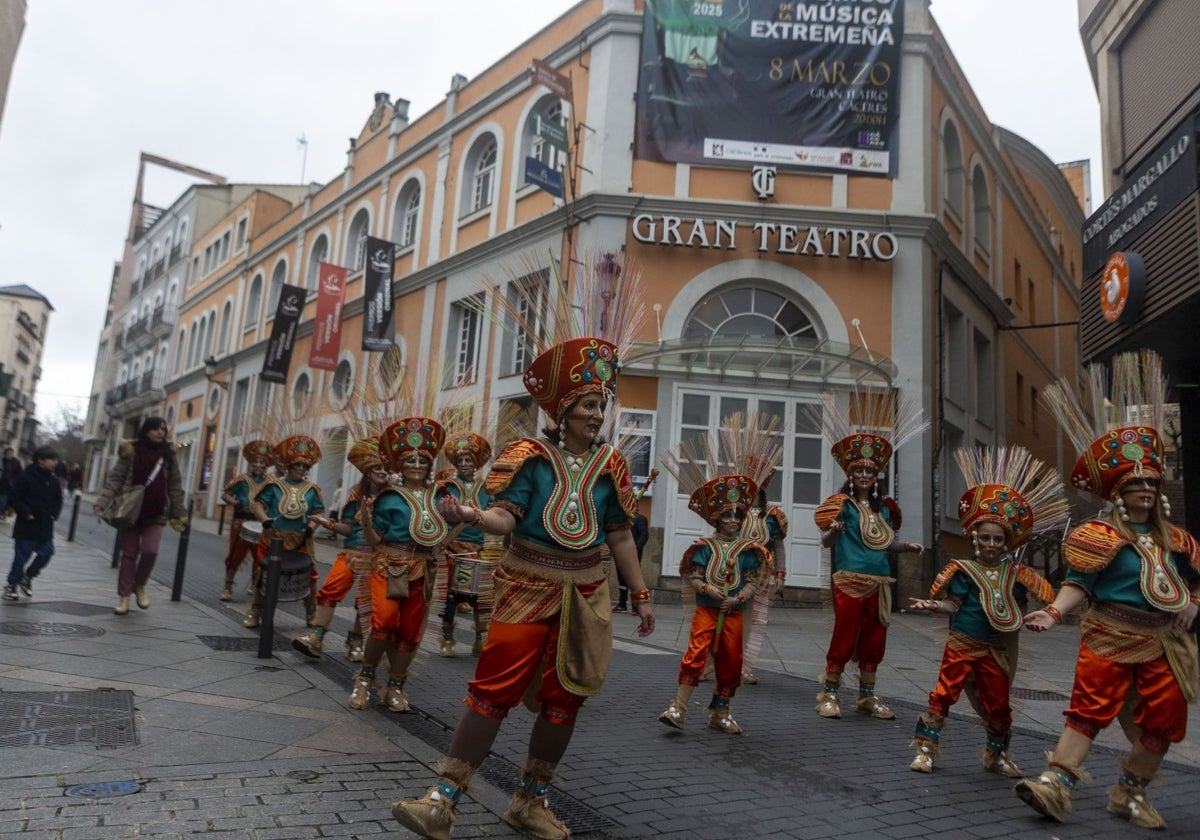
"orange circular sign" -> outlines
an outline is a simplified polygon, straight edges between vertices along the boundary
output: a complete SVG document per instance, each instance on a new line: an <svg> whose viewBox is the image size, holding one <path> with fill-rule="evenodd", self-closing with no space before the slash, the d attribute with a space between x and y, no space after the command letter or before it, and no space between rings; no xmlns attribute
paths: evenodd
<svg viewBox="0 0 1200 840"><path fill-rule="evenodd" d="M1106 321L1112 323L1121 318L1129 298L1130 290L1130 267L1124 252L1117 252L1110 257L1104 268L1100 285L1100 304L1102 313Z"/></svg>

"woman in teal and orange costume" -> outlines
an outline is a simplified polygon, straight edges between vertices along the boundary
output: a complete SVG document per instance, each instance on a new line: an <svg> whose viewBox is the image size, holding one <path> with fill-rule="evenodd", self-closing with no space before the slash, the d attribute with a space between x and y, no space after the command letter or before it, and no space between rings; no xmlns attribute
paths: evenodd
<svg viewBox="0 0 1200 840"><path fill-rule="evenodd" d="M1051 585L1030 567L1017 562L1010 553L1021 547L1035 534L1062 530L1069 516L1060 476L1019 446L956 451L956 459L969 487L958 503L959 520L974 549L974 558L952 559L935 580L928 599L912 599L911 608L950 615L949 631L936 686L929 696L928 708L919 718L911 745L917 751L909 769L930 774L939 755L940 734L947 715L964 688L985 724L987 735L981 758L984 768L1009 778L1021 775L1009 752L1012 725L1011 684L1017 668L1018 636L1022 622L1021 605L1029 594L1046 604L1055 597Z"/></svg>
<svg viewBox="0 0 1200 840"><path fill-rule="evenodd" d="M887 388L868 386L852 390L848 413L843 411L833 394L822 394L823 411L813 417L833 446L831 453L848 478L838 493L825 500L814 513L814 521L820 530L822 546L834 548L837 570L832 576L834 624L816 709L821 718L841 718L838 694L846 664L856 659L859 669L859 690L855 710L876 719L894 720L895 715L875 694L877 669L885 654L891 606L889 551L923 552L921 543L902 541L894 530L900 526L900 510L893 500L880 496L876 479L887 467L894 451L929 427L914 404Z"/></svg>
<svg viewBox="0 0 1200 840"><path fill-rule="evenodd" d="M337 522L316 514L313 521L343 537L343 550L339 552L316 596L317 608L310 627L301 635L292 639L292 647L309 657L318 658L322 655L324 639L337 606L353 588L356 592L354 622L345 642L348 661L361 662L364 654L364 636L362 628L370 625L370 602L369 585L372 549L366 542L359 513L364 501L372 499L388 485L388 474L380 457L377 439L356 440L349 448L346 458L362 475L362 480L352 487L342 506L340 518Z"/></svg>
<svg viewBox="0 0 1200 840"><path fill-rule="evenodd" d="M319 487L308 479L308 472L322 457L320 446L311 436L296 433L285 438L275 446L274 452L277 469L282 467L284 475L272 477L254 498L251 509L256 519L264 524L264 531L256 550L259 561L266 556L271 538L280 537L284 551L306 554L310 560L310 594L303 599L306 612L306 622L311 622L315 612L315 586L317 578L310 517L324 511L324 505ZM243 621L246 628L257 628L261 620L262 597L262 577L255 589L252 604Z"/></svg>
<svg viewBox="0 0 1200 840"><path fill-rule="evenodd" d="M224 486L221 498L225 505L233 505L233 517L230 525L229 548L224 562L225 570L224 585L219 596L221 601L232 601L234 581L237 572L247 556L252 555L251 585L256 586L259 573L259 563L254 553L257 543L242 538L241 525L254 519L250 505L268 480L267 470L273 458L272 447L269 441L262 439L254 439L243 445L242 454L248 465L248 472L237 475Z"/></svg>
<svg viewBox="0 0 1200 840"><path fill-rule="evenodd" d="M495 612L447 757L440 763L438 782L421 798L395 802L391 813L403 826L426 838L449 838L456 816L456 805L491 747L505 717L526 698L538 708L518 789L503 819L510 825L545 840L568 837L569 831L549 808L548 787L567 748L584 701L601 690L612 651L611 605L600 549L606 543L630 587L641 621L638 632L645 636L654 629L654 617L630 530L635 510L632 482L624 457L600 438L605 412L615 392L620 348L630 345L640 324L641 296L636 274L626 266L592 274L589 267L575 285L575 295L562 294L552 336L524 375L523 384L552 421L541 439L521 438L508 445L495 460L484 490L495 498L485 512L445 497L441 507L451 521L469 523L488 534L508 536L508 549L494 574Z"/></svg>
<svg viewBox="0 0 1200 840"><path fill-rule="evenodd" d="M350 709L364 710L369 704L377 668L385 651L389 657L389 678L379 698L389 711L400 713L411 711L404 689L424 631L440 551L451 536L451 528L437 507L438 489L433 477L433 465L445 437L441 424L429 417L409 416L387 425L379 439L379 453L385 469L400 476L400 482L389 483L372 499L364 499L360 515L366 540L373 550L370 583L371 607L370 635L365 644L362 666L355 678L349 702Z"/></svg>
<svg viewBox="0 0 1200 840"><path fill-rule="evenodd" d="M1168 522L1170 511L1163 492L1163 449L1160 435L1164 414L1165 385L1159 356L1146 350L1114 356L1110 390L1107 369L1091 366L1089 411L1080 406L1071 383L1064 379L1045 388L1044 398L1080 454L1070 474L1074 487L1110 502L1111 510L1072 529L1062 546L1068 572L1055 602L1024 617L1026 628L1045 631L1086 600L1088 608L1080 620L1081 637L1072 693L1062 734L1041 776L1023 779L1014 788L1019 797L1042 815L1063 822L1076 784L1087 779L1082 766L1097 733L1118 717L1132 747L1121 759L1118 780L1108 791L1108 812L1140 828L1166 828L1166 822L1150 802L1147 791L1171 745L1186 735L1188 707L1197 698L1197 643L1190 629L1200 609L1200 548L1192 535Z"/></svg>
<svg viewBox="0 0 1200 840"><path fill-rule="evenodd" d="M679 565L682 586L694 593L695 600L688 645L680 663L677 694L658 720L679 729L684 729L688 703L711 655L717 684L708 708L708 727L729 734L741 734L741 727L731 714L730 703L742 681L743 653L742 647L744 612L758 590L765 589L771 579L772 567L769 550L762 544L745 537L743 530L747 512L759 493L751 477L740 474L721 474L706 480L704 464L720 464L719 450L710 433L701 452L682 445L678 455L670 453L661 460L684 492L689 492L689 508L713 527L713 534L698 540L685 550Z"/></svg>

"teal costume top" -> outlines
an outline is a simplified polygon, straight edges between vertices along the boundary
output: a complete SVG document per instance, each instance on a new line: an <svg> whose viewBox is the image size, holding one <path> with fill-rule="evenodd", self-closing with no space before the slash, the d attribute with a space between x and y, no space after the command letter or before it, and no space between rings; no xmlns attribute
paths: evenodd
<svg viewBox="0 0 1200 840"><path fill-rule="evenodd" d="M303 532L308 526L308 516L324 511L324 506L316 486L309 481L293 482L286 478L275 478L268 482L255 498L264 505L268 517L274 520L274 528L279 531L298 533ZM280 510L285 500L285 493L280 483L284 483L296 489L307 487L303 492L299 512L289 516Z"/></svg>
<svg viewBox="0 0 1200 840"><path fill-rule="evenodd" d="M890 567L885 550L870 549L863 544L860 528L860 507L849 499L842 507L841 512L837 519L845 524L845 528L836 542L836 564L837 570L877 576L890 576ZM891 527L891 515L887 506L882 506L877 515Z"/></svg>
<svg viewBox="0 0 1200 840"><path fill-rule="evenodd" d="M959 599L960 605L959 610L950 616L949 624L950 629L985 643L991 641L997 632L993 627L980 603L981 590L978 585L965 574L955 574L951 580L946 591L949 596ZM1017 582L1012 586L1012 594L1021 605L1027 603L1028 591L1024 584Z"/></svg>
<svg viewBox="0 0 1200 840"><path fill-rule="evenodd" d="M432 547L441 543L449 533L450 528L437 509L436 500L446 492L442 488L413 491L392 486L384 489L375 498L372 513L372 527L384 543L413 542L425 547ZM417 504L411 504L406 496L417 500Z"/></svg>
<svg viewBox="0 0 1200 840"><path fill-rule="evenodd" d="M223 493L233 496L235 500L234 516L240 518L246 518L250 516L249 508L252 501L256 498L257 494L269 480L265 475L258 483L249 474L240 474L223 487Z"/></svg>
<svg viewBox="0 0 1200 840"><path fill-rule="evenodd" d="M703 570L703 579L708 585L735 597L745 588L750 578L759 572L766 560L767 549L760 544L743 538L723 540L715 535L697 540L685 551L681 564L681 574L693 573L698 569ZM719 608L722 598L698 593L696 597L697 605L715 608ZM734 610L744 610L745 603L735 605Z"/></svg>
<svg viewBox="0 0 1200 840"><path fill-rule="evenodd" d="M1083 586L1096 601L1118 604L1147 612L1158 612L1159 608L1151 604L1144 595L1141 586L1142 561L1136 550L1129 545L1124 545L1116 553L1109 564L1099 571L1085 573L1069 568L1064 581ZM1190 588L1196 582L1198 575L1190 564L1186 555L1180 552L1171 552L1170 562ZM1128 523L1136 533L1143 534L1149 533L1149 527L1141 523Z"/></svg>
<svg viewBox="0 0 1200 840"><path fill-rule="evenodd" d="M361 549L368 548L358 514L361 506L359 496L352 491L351 497L343 506L341 514L341 521L350 523L353 527L350 533L343 538L343 547L347 549Z"/></svg>
<svg viewBox="0 0 1200 840"><path fill-rule="evenodd" d="M481 511L487 509L492 501L492 497L483 490L484 481L477 478L470 483L457 479L447 480L443 485L445 491L463 503ZM482 546L486 535L480 530L470 525L466 525L459 533L456 540Z"/></svg>

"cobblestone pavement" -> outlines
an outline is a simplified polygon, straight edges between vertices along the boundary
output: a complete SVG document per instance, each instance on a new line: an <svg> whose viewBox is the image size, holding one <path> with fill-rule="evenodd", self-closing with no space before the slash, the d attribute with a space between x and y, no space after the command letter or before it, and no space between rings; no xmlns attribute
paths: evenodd
<svg viewBox="0 0 1200 840"><path fill-rule="evenodd" d="M112 534L87 517L74 544L59 538L59 554L34 585L34 598L0 606L0 835L61 840L138 836L272 838L408 836L388 815L391 800L423 792L459 715L466 682L473 670L466 620L460 621L460 657L440 659L428 639L408 689L416 714L391 716L378 707L356 714L345 707L352 668L340 657L344 615L335 622L324 660L312 661L292 651L285 640L303 626L292 605L279 613L274 655L258 659L256 635L239 625L246 603L218 603L221 543L205 522L193 534L182 601L169 601L176 542L166 538L148 610L113 616L115 573L109 566ZM577 835L599 838L908 838L937 832L949 837L1117 837L1138 833L1104 812L1105 788L1115 780L1119 733L1104 733L1087 764L1096 781L1080 788L1066 825L1044 822L1013 796L1012 781L984 772L978 761L984 734L963 702L947 727L937 774L926 776L907 770L913 724L934 681L945 632L944 620L897 614L878 688L898 720L878 721L850 713L840 720L821 720L812 708L830 620L822 610L774 610L758 685L741 688L732 708L746 735L727 736L703 727L709 683L696 690L685 732L674 731L655 720L674 694L679 652L687 639L680 608L658 606L659 630L646 642L633 637L634 617L615 614L616 650L606 690L586 705L551 802ZM1078 633L1071 627L1028 638L1016 684L1020 700L1012 754L1027 771L1036 772L1060 729ZM511 716L461 807L455 838L520 836L501 822L525 746L532 717L519 709ZM1172 751L1152 797L1172 828L1165 836L1194 837L1200 820L1200 751L1194 736ZM99 689L130 692L134 710L129 731L82 702L110 696ZM140 782L140 791L120 796L105 782ZM0 529L0 557L7 561L11 547L7 526ZM70 787L89 784L82 797L63 796ZM333 559L333 544L321 544L322 561Z"/></svg>

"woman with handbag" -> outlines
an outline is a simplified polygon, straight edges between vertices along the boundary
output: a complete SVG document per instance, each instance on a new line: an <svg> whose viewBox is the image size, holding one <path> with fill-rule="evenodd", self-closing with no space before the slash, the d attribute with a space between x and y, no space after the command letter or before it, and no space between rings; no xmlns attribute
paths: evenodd
<svg viewBox="0 0 1200 840"><path fill-rule="evenodd" d="M168 522L179 532L187 523L179 469L171 443L167 441L167 423L162 417L150 417L143 421L136 440L122 442L118 450L118 460L111 470L93 510L119 529L120 563L118 577L118 604L114 611L118 616L128 613L130 594L135 595L138 606L145 610L150 604L144 588L156 562L163 526ZM135 503L137 495L141 496L140 506Z"/></svg>

